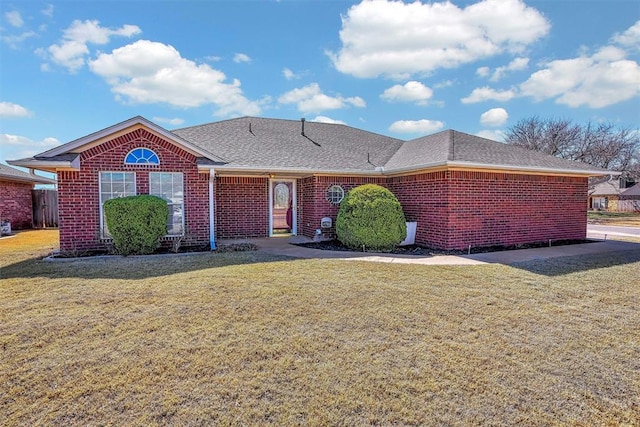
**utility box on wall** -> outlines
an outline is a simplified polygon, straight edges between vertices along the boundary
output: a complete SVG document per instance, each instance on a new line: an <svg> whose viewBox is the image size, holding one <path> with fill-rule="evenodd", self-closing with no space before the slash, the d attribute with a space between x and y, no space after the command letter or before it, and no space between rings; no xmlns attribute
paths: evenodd
<svg viewBox="0 0 640 427"><path fill-rule="evenodd" d="M331 228L332 226L332 219L329 217L325 217L321 219L321 228L326 229Z"/></svg>

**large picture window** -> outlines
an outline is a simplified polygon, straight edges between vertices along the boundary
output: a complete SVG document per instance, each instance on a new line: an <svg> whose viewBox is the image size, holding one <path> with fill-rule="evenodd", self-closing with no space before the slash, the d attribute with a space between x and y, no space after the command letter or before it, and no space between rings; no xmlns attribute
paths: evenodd
<svg viewBox="0 0 640 427"><path fill-rule="evenodd" d="M100 193L100 213L102 237L110 237L107 227L103 207L104 203L110 199L136 195L135 174L134 172L101 172L99 177Z"/></svg>
<svg viewBox="0 0 640 427"><path fill-rule="evenodd" d="M160 197L167 202L169 209L169 214L167 226L168 231L167 235L180 235L184 234L184 203L183 180L183 173L178 173L158 172L149 174L149 194Z"/></svg>

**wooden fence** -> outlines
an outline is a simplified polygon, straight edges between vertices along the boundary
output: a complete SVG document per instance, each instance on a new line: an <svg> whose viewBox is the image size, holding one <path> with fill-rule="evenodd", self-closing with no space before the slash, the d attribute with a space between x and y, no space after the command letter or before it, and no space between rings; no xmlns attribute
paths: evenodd
<svg viewBox="0 0 640 427"><path fill-rule="evenodd" d="M34 189L32 192L33 216L33 224L34 228L58 227L58 205L57 190L40 189Z"/></svg>
<svg viewBox="0 0 640 427"><path fill-rule="evenodd" d="M618 211L623 212L640 212L640 200L636 199L637 200L619 200L618 203Z"/></svg>

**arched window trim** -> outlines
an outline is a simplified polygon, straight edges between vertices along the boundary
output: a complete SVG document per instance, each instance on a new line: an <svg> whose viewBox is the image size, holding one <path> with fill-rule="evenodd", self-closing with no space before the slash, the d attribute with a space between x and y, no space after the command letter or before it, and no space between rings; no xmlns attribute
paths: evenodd
<svg viewBox="0 0 640 427"><path fill-rule="evenodd" d="M124 164L131 165L160 165L159 157L154 151L148 148L144 147L137 147L128 152L125 157Z"/></svg>

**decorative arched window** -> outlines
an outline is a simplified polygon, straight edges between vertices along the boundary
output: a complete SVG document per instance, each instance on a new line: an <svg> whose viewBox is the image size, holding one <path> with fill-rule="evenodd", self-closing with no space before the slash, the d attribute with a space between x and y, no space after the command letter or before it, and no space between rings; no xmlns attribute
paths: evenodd
<svg viewBox="0 0 640 427"><path fill-rule="evenodd" d="M132 150L126 155L124 163L127 164L158 165L160 165L159 158L155 152L147 148L141 147L143 148L137 148Z"/></svg>
<svg viewBox="0 0 640 427"><path fill-rule="evenodd" d="M288 208L290 204L290 191L288 186L284 183L278 183L274 189L274 208Z"/></svg>

